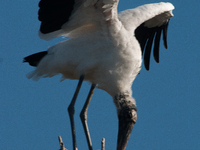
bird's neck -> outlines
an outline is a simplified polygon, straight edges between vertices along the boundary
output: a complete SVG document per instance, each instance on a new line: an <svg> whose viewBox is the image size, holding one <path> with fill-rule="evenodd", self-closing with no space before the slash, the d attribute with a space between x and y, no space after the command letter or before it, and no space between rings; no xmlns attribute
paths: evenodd
<svg viewBox="0 0 200 150"><path fill-rule="evenodd" d="M137 118L137 110L136 106L135 101L129 93L123 93L115 96L114 101L115 104L117 108L118 120L119 124L118 129L118 135L117 150L125 150L127 144L133 127L136 122Z"/></svg>
<svg viewBox="0 0 200 150"><path fill-rule="evenodd" d="M129 92L124 92L126 93L121 93L116 95L113 99L116 107L117 108L117 112L119 115L119 112L123 109L127 109L125 108L130 109L136 109L136 104L135 100L131 95Z"/></svg>

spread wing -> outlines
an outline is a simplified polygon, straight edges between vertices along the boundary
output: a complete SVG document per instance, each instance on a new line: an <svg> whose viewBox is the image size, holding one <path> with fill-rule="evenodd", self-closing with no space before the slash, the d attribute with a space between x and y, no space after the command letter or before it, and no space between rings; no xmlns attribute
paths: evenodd
<svg viewBox="0 0 200 150"><path fill-rule="evenodd" d="M166 23L160 26L152 27L150 28L145 26L145 23L141 24L135 31L135 35L140 44L143 56L144 56L144 64L146 69L149 70L150 61L150 57L153 44L154 43L153 51L153 55L156 62L159 63L159 51L161 36L162 33L163 35L163 40L165 48L167 49L167 31L169 22L167 21Z"/></svg>
<svg viewBox="0 0 200 150"><path fill-rule="evenodd" d="M39 32L39 37L42 39L49 40L58 37L62 35L65 35L76 29L81 27L87 24L92 24L94 21L94 7L90 7L94 5L94 1L92 0L40 0L39 5L38 18L41 22L41 24Z"/></svg>
<svg viewBox="0 0 200 150"><path fill-rule="evenodd" d="M64 35L68 37L73 36L72 34L76 35L81 33L81 31L90 30L89 28L93 26L100 25L102 25L102 21L109 20L112 14L117 11L116 9L119 0L114 0L116 1L110 0L100 0L102 1L96 0L40 0L39 5L38 18L41 22L41 24L39 33L39 37L43 39L48 40Z"/></svg>
<svg viewBox="0 0 200 150"><path fill-rule="evenodd" d="M161 2L161 3L148 4L141 6L138 7L134 9L125 10L119 14L119 19L127 30L133 33L140 44L142 52L144 56L144 64L146 69L149 70L150 58L151 50L154 42L154 46L153 50L154 54L154 58L158 63L159 61L159 47L161 38L161 34L163 34L163 39L165 48L167 48L167 31L170 18L173 16L172 11L175 7L170 3L165 3Z"/></svg>
<svg viewBox="0 0 200 150"><path fill-rule="evenodd" d="M38 18L41 22L40 31L41 33L45 34L59 30L60 30L62 25L68 21L71 15L74 8L73 8L75 4L75 0L41 0L39 3L39 8L40 8L38 12Z"/></svg>

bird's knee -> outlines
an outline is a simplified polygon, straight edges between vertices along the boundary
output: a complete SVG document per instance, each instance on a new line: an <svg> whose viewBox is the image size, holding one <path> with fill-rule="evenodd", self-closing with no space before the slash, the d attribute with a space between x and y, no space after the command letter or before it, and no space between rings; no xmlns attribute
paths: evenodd
<svg viewBox="0 0 200 150"><path fill-rule="evenodd" d="M83 112L81 112L80 115L79 115L82 121L86 121L87 119L87 114L86 114Z"/></svg>
<svg viewBox="0 0 200 150"><path fill-rule="evenodd" d="M74 106L70 105L69 105L68 109L68 113L71 115L74 115L75 111Z"/></svg>

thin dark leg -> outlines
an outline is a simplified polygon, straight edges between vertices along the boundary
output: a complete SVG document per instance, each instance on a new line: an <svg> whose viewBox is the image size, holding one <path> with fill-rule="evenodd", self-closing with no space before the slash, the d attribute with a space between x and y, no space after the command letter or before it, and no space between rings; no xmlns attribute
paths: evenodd
<svg viewBox="0 0 200 150"><path fill-rule="evenodd" d="M69 118L70 116L71 129L72 133L73 145L73 150L77 150L76 136L75 131L74 116L75 111L74 107L76 100L77 97L81 86L84 78L84 75L81 75L81 76L78 83L77 87L71 102L68 108Z"/></svg>
<svg viewBox="0 0 200 150"><path fill-rule="evenodd" d="M85 103L83 108L80 114L80 116L82 123L85 133L89 149L89 150L93 150L92 146L92 142L91 140L89 131L87 121L87 113L88 107L92 97L94 90L96 86L96 84L92 84L91 88Z"/></svg>

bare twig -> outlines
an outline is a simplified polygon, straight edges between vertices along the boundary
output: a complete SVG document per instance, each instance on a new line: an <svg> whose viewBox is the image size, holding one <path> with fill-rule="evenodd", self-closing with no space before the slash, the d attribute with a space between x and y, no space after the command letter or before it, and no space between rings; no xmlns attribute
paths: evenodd
<svg viewBox="0 0 200 150"><path fill-rule="evenodd" d="M58 136L60 145L60 150L67 150L64 146L64 144L62 140L61 136Z"/></svg>
<svg viewBox="0 0 200 150"><path fill-rule="evenodd" d="M105 150L105 138L103 138L101 142L101 150Z"/></svg>
<svg viewBox="0 0 200 150"><path fill-rule="evenodd" d="M61 136L58 136L60 147L60 149L58 150L69 150L67 149L66 149L62 140ZM101 141L101 150L105 150L105 139L104 137ZM75 149L78 150L78 148Z"/></svg>

